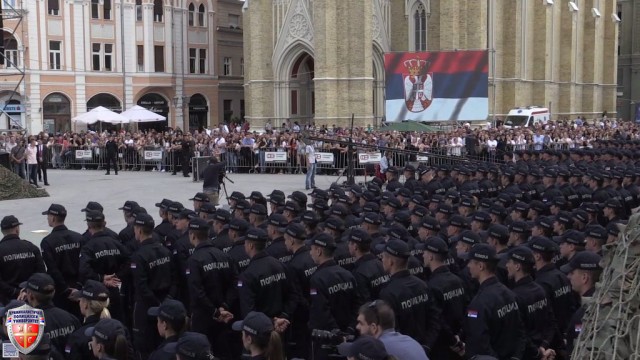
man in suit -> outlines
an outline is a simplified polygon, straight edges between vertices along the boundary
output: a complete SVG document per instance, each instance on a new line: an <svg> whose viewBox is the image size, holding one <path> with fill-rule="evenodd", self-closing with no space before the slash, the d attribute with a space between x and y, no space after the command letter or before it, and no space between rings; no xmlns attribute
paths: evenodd
<svg viewBox="0 0 640 360"><path fill-rule="evenodd" d="M37 162L37 173L39 181L44 181L44 186L49 186L47 175L47 169L49 165L51 153L48 147L48 137L45 135L42 139L37 141L37 150L36 154Z"/></svg>
<svg viewBox="0 0 640 360"><path fill-rule="evenodd" d="M118 165L116 160L117 156L118 149L118 145L115 138L109 133L107 142L105 145L107 158L106 171L106 175L110 175L110 168L112 164L114 169L116 175L118 175Z"/></svg>

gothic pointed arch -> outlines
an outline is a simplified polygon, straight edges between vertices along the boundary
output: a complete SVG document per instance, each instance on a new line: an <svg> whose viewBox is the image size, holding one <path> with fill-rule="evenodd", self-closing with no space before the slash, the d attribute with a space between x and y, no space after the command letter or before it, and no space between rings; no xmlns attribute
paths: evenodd
<svg viewBox="0 0 640 360"><path fill-rule="evenodd" d="M431 13L430 6L430 0L406 0L406 14L408 26L409 42L409 51L427 51L427 43L428 21Z"/></svg>
<svg viewBox="0 0 640 360"><path fill-rule="evenodd" d="M284 18L282 29L278 29L275 48L274 47L273 58L276 59L286 52L289 49L299 43L310 49L313 49L314 31L313 24L309 9L304 1L291 1Z"/></svg>
<svg viewBox="0 0 640 360"><path fill-rule="evenodd" d="M305 123L311 119L315 111L315 92L314 88L315 66L315 62L313 49L303 41L296 41L274 61L274 73L276 80L274 101L276 118L283 119L300 119L301 123Z"/></svg>

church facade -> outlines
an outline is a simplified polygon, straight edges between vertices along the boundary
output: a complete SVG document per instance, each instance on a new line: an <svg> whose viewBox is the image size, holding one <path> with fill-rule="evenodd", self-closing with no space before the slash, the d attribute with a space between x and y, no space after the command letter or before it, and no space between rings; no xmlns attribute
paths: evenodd
<svg viewBox="0 0 640 360"><path fill-rule="evenodd" d="M462 0L246 0L243 8L246 118L254 128L260 128L269 120L276 126L287 120L307 124L349 126L353 115L355 126L377 126L384 120L385 82L384 54L388 52L489 50L489 118L502 117L513 107L535 105L550 108L554 118L572 118L578 115L594 118L606 110L611 115L616 109L616 79L618 28L619 22L612 16L616 11L616 0L585 1Z"/></svg>

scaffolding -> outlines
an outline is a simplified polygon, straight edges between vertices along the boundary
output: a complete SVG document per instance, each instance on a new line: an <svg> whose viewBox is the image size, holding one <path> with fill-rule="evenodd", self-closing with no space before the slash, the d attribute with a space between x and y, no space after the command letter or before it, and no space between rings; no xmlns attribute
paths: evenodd
<svg viewBox="0 0 640 360"><path fill-rule="evenodd" d="M22 94L24 99L25 114L28 114L28 99L26 95L26 84L25 80L26 68L26 62L24 41L27 38L24 36L25 28L22 24L26 13L22 6L23 1L15 0L0 0L0 68L0 77L5 78L9 77L14 79L11 83L8 88L1 86L0 91L10 91L9 97L3 106L0 106L0 115L4 114L7 118L9 122L9 128L16 128L20 130L25 130L26 126L20 122L15 122L7 112L7 107L17 94ZM16 40L16 47L15 52L7 52L6 45L12 39ZM22 36L16 36L17 29L21 29ZM22 39L22 44L18 46L17 38Z"/></svg>

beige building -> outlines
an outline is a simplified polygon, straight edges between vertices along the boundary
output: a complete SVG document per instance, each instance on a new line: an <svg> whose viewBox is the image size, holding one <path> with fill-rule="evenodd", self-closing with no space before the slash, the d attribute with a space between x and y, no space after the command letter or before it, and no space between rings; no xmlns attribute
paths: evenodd
<svg viewBox="0 0 640 360"><path fill-rule="evenodd" d="M513 107L530 105L549 106L554 117L593 116L607 110L610 114L616 111L616 82L618 23L611 15L616 12L616 0L539 0L361 0L339 1L297 0L247 0L244 5L247 117L254 127L259 127L270 118L278 124L285 120L331 124L347 125L353 112L357 125L379 124L384 115L384 53L403 51L427 51L477 49L489 49L489 117L502 117Z"/></svg>
<svg viewBox="0 0 640 360"><path fill-rule="evenodd" d="M0 104L8 104L0 120L0 128L19 125L33 132L59 132L84 128L71 122L71 118L100 105L120 112L137 104L168 117L166 122L140 124L140 128L155 128L159 130L171 127L186 129L215 126L224 118L224 103L235 114L241 114L242 92L236 91L242 84L241 71L225 73L224 61L242 62L241 29L230 29L229 18L236 16L240 22L242 2L235 0L3 0L4 34L7 63L0 72L5 79L0 84Z"/></svg>
<svg viewBox="0 0 640 360"><path fill-rule="evenodd" d="M617 14L620 21L620 42L618 50L619 61L618 64L618 116L625 120L632 120L639 121L640 117L640 0L618 0L618 10Z"/></svg>

